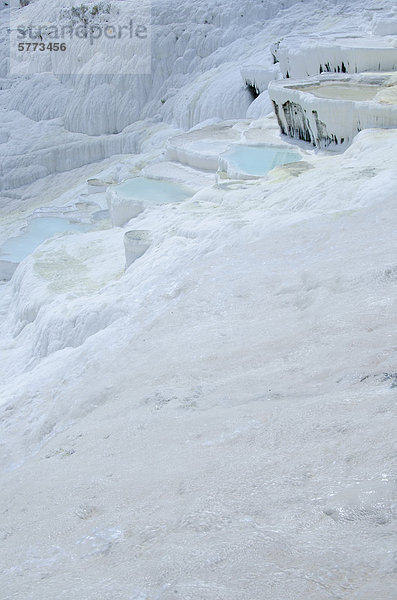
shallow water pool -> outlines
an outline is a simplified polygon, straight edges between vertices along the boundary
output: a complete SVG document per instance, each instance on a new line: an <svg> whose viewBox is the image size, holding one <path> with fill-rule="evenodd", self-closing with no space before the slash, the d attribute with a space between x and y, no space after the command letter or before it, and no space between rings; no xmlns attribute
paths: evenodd
<svg viewBox="0 0 397 600"><path fill-rule="evenodd" d="M341 84L319 84L321 85L306 86L300 89L303 91L308 92L320 98L340 100L363 101L369 101L374 99L376 95L382 88L376 85Z"/></svg>
<svg viewBox="0 0 397 600"><path fill-rule="evenodd" d="M30 254L43 242L58 233L69 232L86 232L92 227L88 224L78 223L70 223L67 219L56 217L45 217L41 218L35 218L30 221L24 232L17 236L9 239L4 243L0 249L0 259L18 263Z"/></svg>
<svg viewBox="0 0 397 600"><path fill-rule="evenodd" d="M174 202L180 202L192 196L193 192L179 184L142 177L137 177L126 181L116 186L112 186L112 190L116 192L118 196L140 200L155 204L164 204Z"/></svg>
<svg viewBox="0 0 397 600"><path fill-rule="evenodd" d="M226 152L222 154L223 163L226 163L226 171L231 174L235 172L255 176L263 176L275 167L294 162L300 161L302 157L298 152L279 146L251 145L236 145Z"/></svg>

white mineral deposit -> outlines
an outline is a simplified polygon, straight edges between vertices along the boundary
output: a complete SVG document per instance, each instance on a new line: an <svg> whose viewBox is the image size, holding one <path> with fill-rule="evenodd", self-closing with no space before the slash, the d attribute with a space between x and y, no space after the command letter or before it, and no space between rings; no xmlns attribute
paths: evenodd
<svg viewBox="0 0 397 600"><path fill-rule="evenodd" d="M8 600L397 600L397 499L395 414L397 383L396 293L397 275L397 11L394 0L17 0L0 0L0 498L0 598Z"/></svg>

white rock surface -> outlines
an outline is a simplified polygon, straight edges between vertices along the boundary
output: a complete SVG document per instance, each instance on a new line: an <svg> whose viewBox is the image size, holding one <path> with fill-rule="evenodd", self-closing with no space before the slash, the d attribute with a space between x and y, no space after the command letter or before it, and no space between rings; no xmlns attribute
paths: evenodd
<svg viewBox="0 0 397 600"><path fill-rule="evenodd" d="M348 73L352 74L364 72L385 72L397 70L397 46L395 38L380 37L388 34L380 32L380 36L362 36L358 35L346 36L317 36L309 37L305 39L292 35L281 41L273 50L283 77L297 79L318 75L322 73ZM392 32L395 26L393 20L387 19L387 26L383 25L383 29L388 29ZM382 29L382 21L375 28L374 33Z"/></svg>
<svg viewBox="0 0 397 600"><path fill-rule="evenodd" d="M192 185L195 197L177 204L152 205L125 226L49 239L19 265L11 281L0 287L0 332L1 596L6 600L306 600L394 600L397 587L395 541L397 493L394 462L396 366L396 252L397 129L362 130L343 154L311 150L298 165L278 167L264 180L215 183L215 171L202 172L203 160L215 160L218 151L236 140L242 143L281 143L274 116L251 122L253 107L239 69L246 64L271 67L270 45L292 33L302 39L314 35L369 36L375 21L392 12L392 1L275 1L154 0L154 69L152 79L109 77L107 81L90 77L6 77L6 12L0 2L1 35L0 146L4 192L0 202L0 242L17 233L36 208L65 210L83 198L105 209L105 192L87 195L87 180L121 181L141 174ZM151 248L125 270L124 234L130 229L152 231ZM179 128L200 125L188 134Z"/></svg>
<svg viewBox="0 0 397 600"><path fill-rule="evenodd" d="M115 227L119 227L125 225L129 220L138 216L144 209L144 204L141 200L123 196L111 188L106 193L108 207L111 215L112 222Z"/></svg>
<svg viewBox="0 0 397 600"><path fill-rule="evenodd" d="M7 260L0 259L0 280L7 281L9 281L12 277L18 265L18 263Z"/></svg>

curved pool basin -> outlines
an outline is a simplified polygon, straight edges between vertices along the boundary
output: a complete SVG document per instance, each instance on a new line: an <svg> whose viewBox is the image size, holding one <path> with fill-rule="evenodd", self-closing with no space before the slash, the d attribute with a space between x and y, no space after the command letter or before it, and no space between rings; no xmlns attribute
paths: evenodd
<svg viewBox="0 0 397 600"><path fill-rule="evenodd" d="M86 232L92 227L88 224L80 223L73 223L64 218L56 217L39 217L31 219L26 228L20 235L8 239L0 248L0 259L18 263L28 256L42 243L56 234L67 232Z"/></svg>
<svg viewBox="0 0 397 600"><path fill-rule="evenodd" d="M254 178L266 175L269 171L278 166L299 161L303 158L298 151L281 146L263 145L235 145L220 156L220 170L226 172L229 177L242 178Z"/></svg>
<svg viewBox="0 0 397 600"><path fill-rule="evenodd" d="M111 186L108 190L107 194L108 204L114 226L121 226L142 212L147 206L181 202L193 196L193 191L179 184L161 180L152 179L145 177L135 177L117 185Z"/></svg>
<svg viewBox="0 0 397 600"><path fill-rule="evenodd" d="M179 202L189 198L192 194L187 188L175 183L143 177L135 177L115 186L112 186L112 190L124 198L132 198L156 204L164 204L174 202Z"/></svg>

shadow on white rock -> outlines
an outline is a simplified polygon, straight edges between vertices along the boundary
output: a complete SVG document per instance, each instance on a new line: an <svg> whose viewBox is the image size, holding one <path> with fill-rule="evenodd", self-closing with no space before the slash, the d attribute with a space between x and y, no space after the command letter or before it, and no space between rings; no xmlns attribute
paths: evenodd
<svg viewBox="0 0 397 600"><path fill-rule="evenodd" d="M126 262L126 270L134 262L139 258L148 250L150 246L152 241L151 234L151 230L131 230L126 232L124 236L124 242Z"/></svg>

